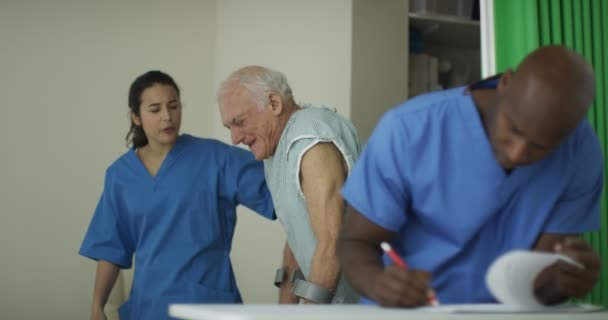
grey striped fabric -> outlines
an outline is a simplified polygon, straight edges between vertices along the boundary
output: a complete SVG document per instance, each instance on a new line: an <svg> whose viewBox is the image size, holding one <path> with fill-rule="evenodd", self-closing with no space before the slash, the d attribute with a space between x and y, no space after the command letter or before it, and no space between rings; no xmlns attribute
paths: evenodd
<svg viewBox="0 0 608 320"><path fill-rule="evenodd" d="M307 279L310 272L311 262L316 246L316 240L309 219L306 204L299 181L299 169L303 154L319 142L333 142L341 152L347 164L350 171L361 150L358 136L351 122L326 107L303 106L291 116L282 134L274 156L264 161L266 180L271 193L278 219L282 224L287 235L287 241L303 273ZM359 299L355 291L341 277L334 298L334 303L357 303Z"/></svg>

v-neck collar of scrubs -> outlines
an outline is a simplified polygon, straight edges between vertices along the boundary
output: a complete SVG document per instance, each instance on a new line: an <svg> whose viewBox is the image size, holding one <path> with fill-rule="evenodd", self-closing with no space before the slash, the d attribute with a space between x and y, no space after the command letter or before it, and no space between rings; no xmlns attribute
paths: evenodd
<svg viewBox="0 0 608 320"><path fill-rule="evenodd" d="M475 157L481 157L481 163L487 163L485 170L491 176L487 178L497 181L497 191L501 200L505 200L512 195L517 188L529 180L535 171L534 168L538 163L515 167L510 173L507 173L497 160L491 143L482 123L481 117L473 100L472 96L467 88L463 88L462 96L459 100L459 106L463 113L463 116L473 137L474 152L476 153Z"/></svg>
<svg viewBox="0 0 608 320"><path fill-rule="evenodd" d="M154 176L149 172L140 158L138 157L134 148L130 148L129 154L130 158L135 162L135 166L139 172L141 176L150 181L151 184L156 188L159 182L163 180L164 177L175 162L184 147L187 136L182 134L178 138L175 144L167 154L163 160L157 172Z"/></svg>

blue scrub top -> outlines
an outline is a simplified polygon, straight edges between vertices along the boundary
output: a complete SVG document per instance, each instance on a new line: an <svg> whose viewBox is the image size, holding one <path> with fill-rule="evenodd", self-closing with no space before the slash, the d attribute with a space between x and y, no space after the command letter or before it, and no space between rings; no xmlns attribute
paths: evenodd
<svg viewBox="0 0 608 320"><path fill-rule="evenodd" d="M348 203L372 222L395 233L392 245L412 268L432 272L432 285L442 303L495 302L484 282L486 271L492 261L505 252L516 249L531 249L541 233L576 234L597 229L599 225L599 199L603 184L603 159L598 139L587 121L583 121L558 148L539 162L515 168L508 176L496 160L476 107L466 88L462 87L417 97L387 112L381 119L341 192ZM384 256L385 266L392 263Z"/></svg>
<svg viewBox="0 0 608 320"><path fill-rule="evenodd" d="M175 145L165 158L155 177L151 176L132 148L109 167L106 173L104 190L80 249L80 254L95 260L105 260L124 268L130 268L134 253L136 265L132 289L129 299L119 310L121 319L169 319L167 307L171 303L238 303L243 302L235 281L229 255L236 222L236 206L242 204L270 219L275 219L273 205L264 178L263 163L255 160L250 152L217 141L181 135Z"/></svg>

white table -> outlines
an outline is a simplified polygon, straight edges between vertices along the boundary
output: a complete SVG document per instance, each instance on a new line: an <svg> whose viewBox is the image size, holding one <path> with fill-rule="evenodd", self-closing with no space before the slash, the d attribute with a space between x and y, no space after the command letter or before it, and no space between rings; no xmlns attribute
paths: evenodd
<svg viewBox="0 0 608 320"><path fill-rule="evenodd" d="M608 320L608 311L604 310L595 312L577 313L563 313L559 312L543 313L440 313L401 309L381 308L376 306L354 305L231 305L197 304L176 304L169 307L169 314L173 317L190 320L319 320L412 320L416 319L431 320L462 320L466 319L477 320L565 320Z"/></svg>

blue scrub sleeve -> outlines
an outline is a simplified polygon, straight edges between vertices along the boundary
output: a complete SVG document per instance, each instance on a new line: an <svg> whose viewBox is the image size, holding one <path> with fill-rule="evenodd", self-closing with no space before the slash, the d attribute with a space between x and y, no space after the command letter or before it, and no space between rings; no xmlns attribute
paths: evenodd
<svg viewBox="0 0 608 320"><path fill-rule="evenodd" d="M86 233L79 252L80 255L96 260L104 260L117 265L122 268L130 268L132 263L132 256L134 251L134 247L127 226L120 220L120 215L114 194L114 185L110 170L107 170L105 180L104 189Z"/></svg>
<svg viewBox="0 0 608 320"><path fill-rule="evenodd" d="M579 144L580 148L576 153L576 157L572 160L576 168L566 191L562 196L552 212L548 223L543 230L545 233L564 234L576 234L591 231L598 230L600 223L600 211L599 206L603 185L604 166L601 148L598 140L593 130L589 127L587 133Z"/></svg>
<svg viewBox="0 0 608 320"><path fill-rule="evenodd" d="M274 208L270 192L267 187L264 172L263 162L255 160L251 153L238 147L230 147L229 145L230 150L228 150L224 169L222 182L224 186L224 192L238 204L242 204L267 218L272 220L276 219Z"/></svg>
<svg viewBox="0 0 608 320"><path fill-rule="evenodd" d="M349 205L377 225L394 232L400 229L407 222L406 210L409 197L406 177L403 168L400 164L405 161L408 154L407 145L407 129L404 123L389 111L380 120L342 189L342 195Z"/></svg>

